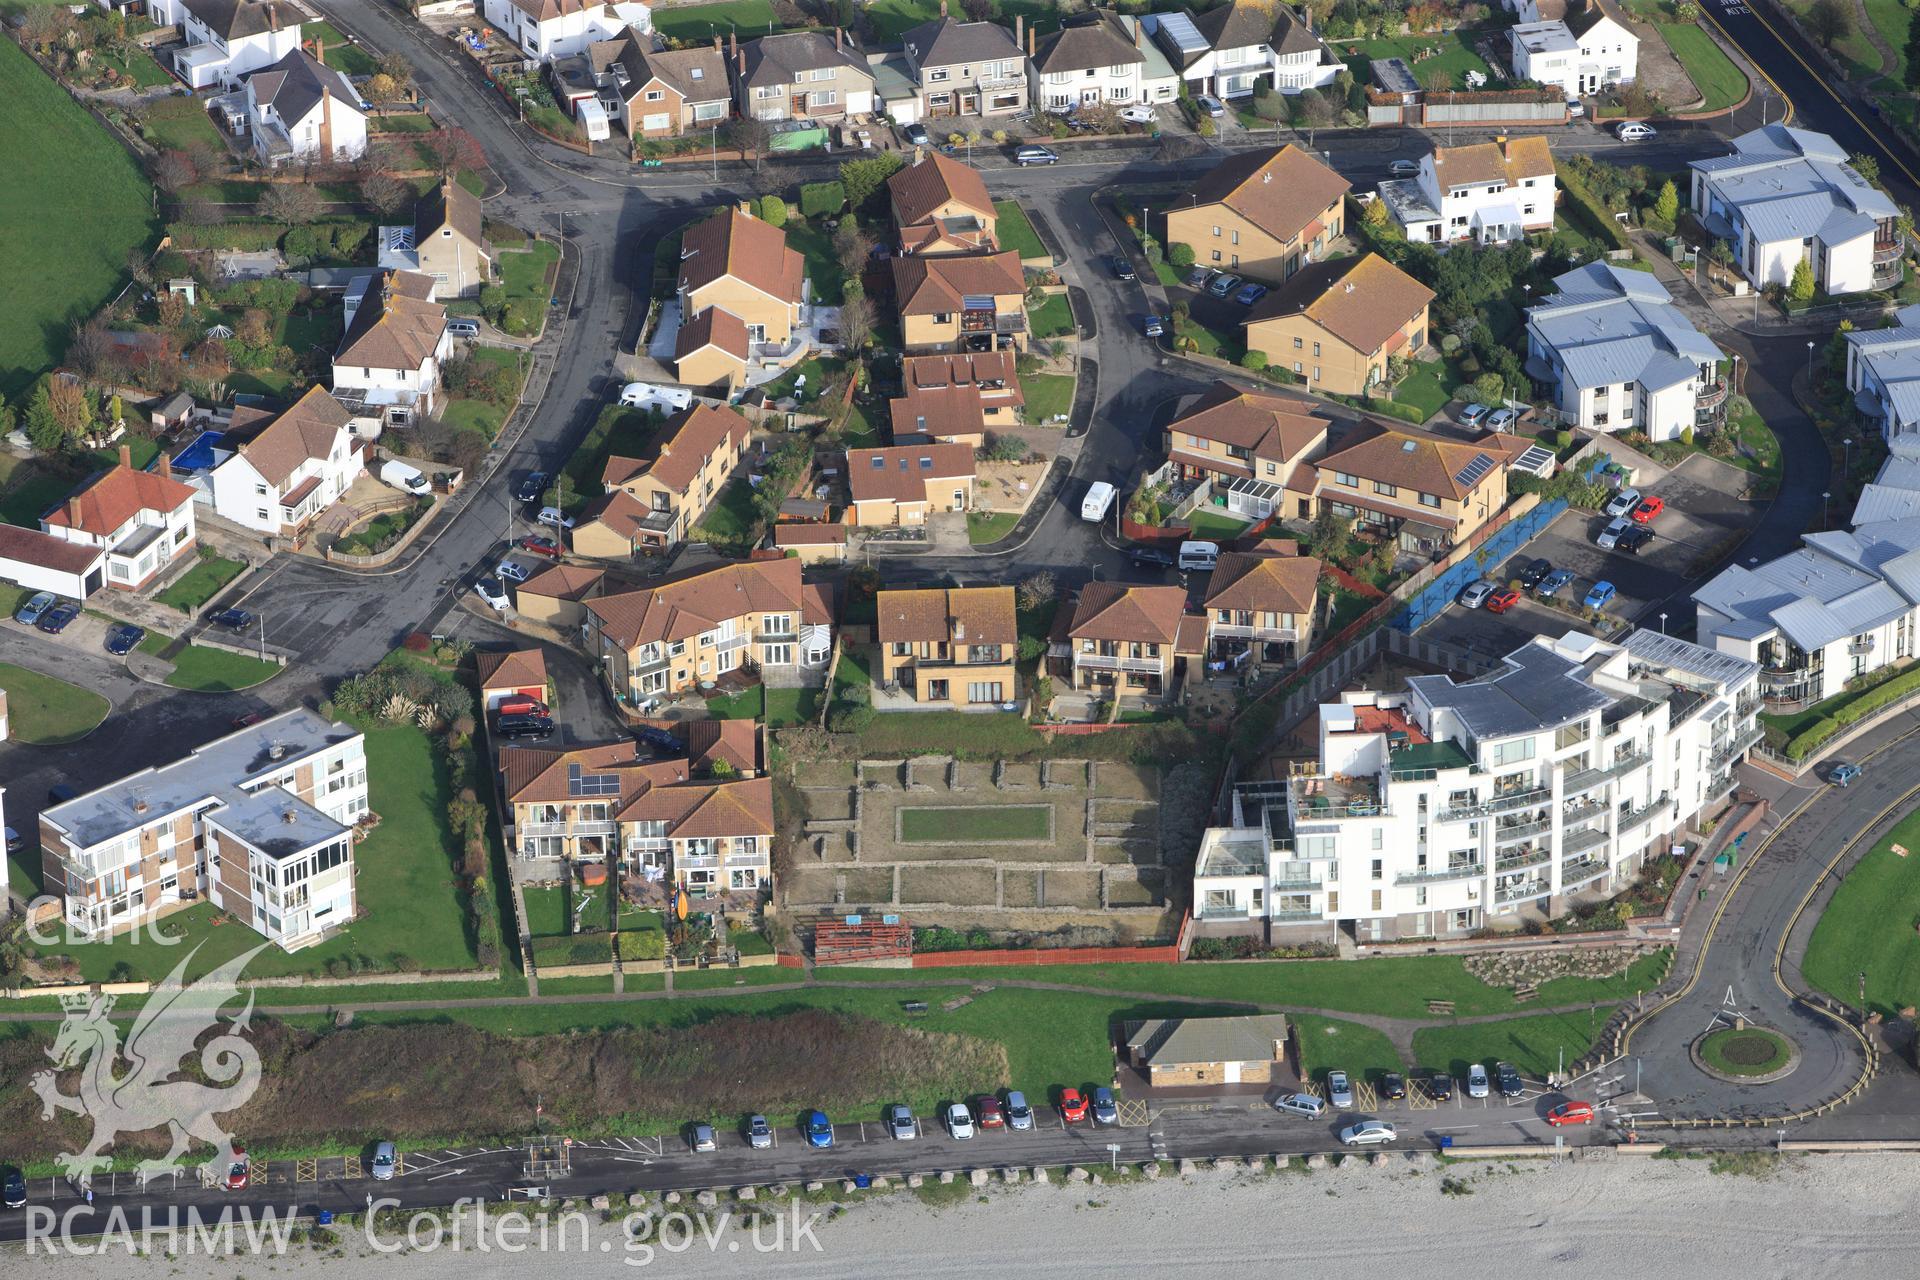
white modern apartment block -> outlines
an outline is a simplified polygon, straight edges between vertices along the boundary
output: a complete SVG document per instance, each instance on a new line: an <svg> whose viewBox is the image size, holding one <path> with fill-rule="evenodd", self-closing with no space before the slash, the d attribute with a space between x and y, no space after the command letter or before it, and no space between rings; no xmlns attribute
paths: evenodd
<svg viewBox="0 0 1920 1280"><path fill-rule="evenodd" d="M1874 482L1864 487L1853 513L1851 530L1831 530L1803 535L1802 547L1764 564L1729 567L1694 593L1699 640L1729 654L1761 663L1760 690L1768 709L1791 712L1842 692L1850 681L1908 661L1916 655L1915 632L1920 616L1920 435L1896 435L1889 441L1890 455Z"/></svg>
<svg viewBox="0 0 1920 1280"><path fill-rule="evenodd" d="M1232 98L1251 95L1261 80L1285 94L1329 86L1344 66L1326 45L1287 5L1270 5L1257 0L1239 0L1196 15L1181 11L1146 16L1142 21L1193 94Z"/></svg>
<svg viewBox="0 0 1920 1280"><path fill-rule="evenodd" d="M530 58L544 62L583 53L591 43L616 37L629 26L644 35L652 31L649 5L634 0L606 3L595 0L484 0L482 11L487 22L504 33Z"/></svg>
<svg viewBox="0 0 1920 1280"><path fill-rule="evenodd" d="M1384 180L1378 189L1392 217L1410 241L1439 244L1470 240L1483 245L1508 243L1529 233L1553 228L1557 195L1556 169L1545 136L1536 135L1454 147L1440 147L1420 159L1417 178Z"/></svg>
<svg viewBox="0 0 1920 1280"><path fill-rule="evenodd" d="M1847 348L1846 387L1854 396L1855 410L1866 427L1884 434L1888 439L1920 431L1920 303L1901 308L1894 314L1897 322L1894 328L1850 331L1843 334Z"/></svg>
<svg viewBox="0 0 1920 1280"><path fill-rule="evenodd" d="M1606 0L1588 0L1583 4L1569 4L1564 0L1512 0L1510 6L1521 19L1509 31L1512 64L1516 77L1558 87L1570 99L1590 95L1608 87L1633 82L1637 77L1638 37Z"/></svg>
<svg viewBox="0 0 1920 1280"><path fill-rule="evenodd" d="M369 811L363 734L298 707L209 743L171 765L141 771L40 813L44 883L64 899L64 923L77 935L104 938L206 899L288 951L317 941L355 917L353 827Z"/></svg>
<svg viewBox="0 0 1920 1280"><path fill-rule="evenodd" d="M272 65L300 49L304 12L296 6L276 0L150 0L148 17L159 26L178 26L184 45L168 45L157 51L163 61L170 56L173 70L191 89L237 88L244 76Z"/></svg>
<svg viewBox="0 0 1920 1280"><path fill-rule="evenodd" d="M1709 427L1719 422L1729 391L1718 366L1727 357L1673 305L1669 291L1651 274L1596 261L1554 278L1556 294L1528 310L1526 373L1548 390L1564 422L1592 432L1644 431L1654 440L1676 439L1686 430Z"/></svg>
<svg viewBox="0 0 1920 1280"><path fill-rule="evenodd" d="M1754 287L1789 284L1798 262L1809 261L1816 286L1831 296L1893 287L1901 282L1902 245L1894 226L1901 213L1894 201L1851 168L1846 153L1831 137L1775 123L1733 138L1734 154L1691 162L1691 206L1706 232L1726 241L1741 272Z"/></svg>
<svg viewBox="0 0 1920 1280"><path fill-rule="evenodd" d="M1319 758L1313 770L1281 781L1243 783L1234 791L1232 827L1208 830L1195 863L1195 920L1204 933L1263 933L1277 941L1331 941L1341 932L1359 942L1456 936L1548 918L1623 890L1683 823L1712 810L1733 789L1732 768L1760 738L1756 724L1758 664L1654 632L1637 631L1617 645L1574 631L1556 640L1537 636L1484 678L1461 682L1444 675L1412 677L1404 695L1357 690L1319 709Z"/></svg>

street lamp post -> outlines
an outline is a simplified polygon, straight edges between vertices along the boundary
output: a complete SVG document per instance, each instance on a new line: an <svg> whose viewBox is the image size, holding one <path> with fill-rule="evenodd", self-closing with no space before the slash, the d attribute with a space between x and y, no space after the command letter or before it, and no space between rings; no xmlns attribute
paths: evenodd
<svg viewBox="0 0 1920 1280"><path fill-rule="evenodd" d="M1868 1017L1868 1011L1866 997L1866 974L1863 970L1858 973L1862 1026L1866 1024Z"/></svg>
<svg viewBox="0 0 1920 1280"><path fill-rule="evenodd" d="M710 124L710 149L713 180L717 182L717 123Z"/></svg>
<svg viewBox="0 0 1920 1280"><path fill-rule="evenodd" d="M1823 503L1823 528L1830 526L1830 511L1829 506L1831 495L1830 491L1822 493Z"/></svg>
<svg viewBox="0 0 1920 1280"><path fill-rule="evenodd" d="M1844 478L1850 478L1851 470L1850 460L1851 448L1854 442L1851 437L1843 438L1845 465Z"/></svg>
<svg viewBox="0 0 1920 1280"><path fill-rule="evenodd" d="M1808 355L1808 363L1807 368L1809 379L1809 394L1813 389L1811 385L1813 374L1813 354L1816 343L1810 339L1806 344Z"/></svg>
<svg viewBox="0 0 1920 1280"><path fill-rule="evenodd" d="M1666 635L1666 628L1667 620L1669 615L1665 612L1660 612L1659 617L1662 636Z"/></svg>

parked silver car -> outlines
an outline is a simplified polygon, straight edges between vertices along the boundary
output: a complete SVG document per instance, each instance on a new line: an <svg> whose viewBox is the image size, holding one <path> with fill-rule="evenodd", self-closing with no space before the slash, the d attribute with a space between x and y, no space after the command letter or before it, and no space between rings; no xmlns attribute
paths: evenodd
<svg viewBox="0 0 1920 1280"><path fill-rule="evenodd" d="M1365 1120L1342 1129L1339 1136L1342 1143L1349 1146L1388 1144L1397 1140L1397 1132L1391 1124L1376 1120Z"/></svg>
<svg viewBox="0 0 1920 1280"><path fill-rule="evenodd" d="M1321 1099L1310 1094L1297 1093L1283 1095L1275 1099L1272 1105L1276 1110L1284 1113L1297 1115L1310 1119L1318 1119L1325 1111L1325 1104Z"/></svg>
<svg viewBox="0 0 1920 1280"><path fill-rule="evenodd" d="M765 1115L757 1113L749 1116L744 1129L750 1148L755 1149L769 1149L775 1144L773 1131Z"/></svg>
<svg viewBox="0 0 1920 1280"><path fill-rule="evenodd" d="M1488 1073L1484 1064L1474 1063L1469 1066L1466 1079L1466 1090L1468 1097L1476 1099L1488 1098L1490 1090Z"/></svg>
<svg viewBox="0 0 1920 1280"><path fill-rule="evenodd" d="M1328 1101L1336 1109L1350 1109L1354 1104L1353 1094L1349 1078L1345 1071L1328 1071L1326 1079Z"/></svg>
<svg viewBox="0 0 1920 1280"><path fill-rule="evenodd" d="M393 1179L397 1165L397 1154L394 1144L389 1141L382 1141L376 1146L369 1170L373 1179L383 1181Z"/></svg>

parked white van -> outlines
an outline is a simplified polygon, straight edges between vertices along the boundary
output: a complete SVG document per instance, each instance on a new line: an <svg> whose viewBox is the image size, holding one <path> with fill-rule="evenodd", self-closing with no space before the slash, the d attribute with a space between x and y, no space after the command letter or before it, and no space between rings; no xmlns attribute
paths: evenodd
<svg viewBox="0 0 1920 1280"><path fill-rule="evenodd" d="M1081 511L1082 518L1087 521L1098 522L1105 517L1112 505L1116 494L1115 487L1106 481L1092 483L1083 501Z"/></svg>
<svg viewBox="0 0 1920 1280"><path fill-rule="evenodd" d="M643 382L632 382L623 388L620 398L620 405L628 407L647 408L660 407L664 412L671 413L686 409L691 405L692 393L687 389Z"/></svg>
<svg viewBox="0 0 1920 1280"><path fill-rule="evenodd" d="M1183 541L1180 546L1178 556L1178 566L1181 571L1211 570L1215 567L1220 550L1216 543L1204 541Z"/></svg>

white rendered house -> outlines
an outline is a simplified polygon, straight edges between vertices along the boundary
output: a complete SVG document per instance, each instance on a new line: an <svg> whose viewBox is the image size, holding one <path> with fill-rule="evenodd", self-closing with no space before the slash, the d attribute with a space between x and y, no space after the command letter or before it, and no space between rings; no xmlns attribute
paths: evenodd
<svg viewBox="0 0 1920 1280"><path fill-rule="evenodd" d="M1920 305L1910 305L1895 312L1897 323L1893 328L1848 331L1843 335L1847 346L1846 387L1854 396L1855 409L1865 425L1890 439L1920 433Z"/></svg>
<svg viewBox="0 0 1920 1280"><path fill-rule="evenodd" d="M129 447L121 446L119 465L96 476L39 519L41 531L54 538L105 552L105 584L113 588L135 590L146 585L176 561L193 553L197 538L194 510L195 490L164 473L139 471L131 466Z"/></svg>
<svg viewBox="0 0 1920 1280"><path fill-rule="evenodd" d="M1180 78L1156 43L1146 38L1141 19L1097 10L1091 19L1080 19L1043 39L1031 41L1027 71L1031 101L1042 110L1058 114L1097 104L1118 105L1170 103L1179 95Z"/></svg>
<svg viewBox="0 0 1920 1280"><path fill-rule="evenodd" d="M365 467L365 454L350 411L324 389L315 385L290 408L276 415L253 410L236 410L229 436L248 437L210 472L209 482L216 514L239 525L270 536L295 537L341 496Z"/></svg>
<svg viewBox="0 0 1920 1280"><path fill-rule="evenodd" d="M277 63L249 75L242 93L247 132L256 155L263 164L350 162L360 159L367 149L367 128L359 94L343 74L327 67L302 50L295 50Z"/></svg>
<svg viewBox="0 0 1920 1280"><path fill-rule="evenodd" d="M280 0L150 0L148 15L155 24L179 27L185 46L160 50L164 57L170 52L173 70L191 89L236 88L247 74L275 64L299 49L304 12Z"/></svg>
<svg viewBox="0 0 1920 1280"><path fill-rule="evenodd" d="M1481 244L1504 244L1553 227L1557 197L1556 169L1545 137L1536 135L1455 147L1441 147L1421 158L1417 178L1384 180L1378 188L1390 214L1410 241L1439 244L1468 240Z"/></svg>
<svg viewBox="0 0 1920 1280"><path fill-rule="evenodd" d="M1516 77L1558 87L1571 100L1611 87L1636 81L1639 38L1607 0L1588 0L1570 5L1566 0L1509 0L1520 20L1509 30L1511 60Z"/></svg>
<svg viewBox="0 0 1920 1280"><path fill-rule="evenodd" d="M587 0L483 0L483 15L489 23L506 34L527 57L544 62L583 53L591 43L614 38L630 26L644 35L651 32L651 8L638 0L620 0L616 3L592 3Z"/></svg>
<svg viewBox="0 0 1920 1280"><path fill-rule="evenodd" d="M1242 0L1195 15L1182 11L1150 15L1144 19L1157 42L1192 94L1231 98L1251 95L1260 81L1286 94L1329 85L1344 66L1301 17L1284 4L1275 6Z"/></svg>
<svg viewBox="0 0 1920 1280"><path fill-rule="evenodd" d="M418 272L382 270L355 279L346 291L343 339L333 358L333 395L350 407L392 426L408 426L417 415L435 413L442 369L451 355L453 341L444 305L432 301L437 281Z"/></svg>

